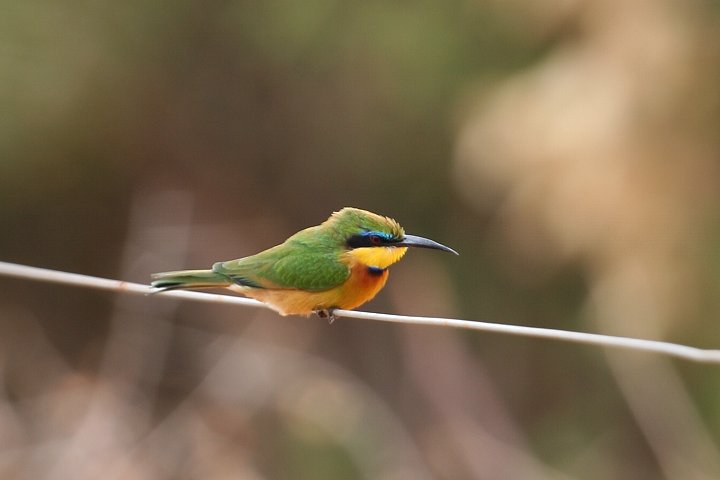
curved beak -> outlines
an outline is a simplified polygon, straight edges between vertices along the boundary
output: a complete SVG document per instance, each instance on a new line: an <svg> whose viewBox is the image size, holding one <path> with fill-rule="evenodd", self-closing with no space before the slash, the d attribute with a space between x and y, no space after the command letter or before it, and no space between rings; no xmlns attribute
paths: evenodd
<svg viewBox="0 0 720 480"><path fill-rule="evenodd" d="M432 240L423 237L411 235L405 235L401 241L393 245L398 246L415 247L435 249L444 251L459 255L456 251L446 246Z"/></svg>

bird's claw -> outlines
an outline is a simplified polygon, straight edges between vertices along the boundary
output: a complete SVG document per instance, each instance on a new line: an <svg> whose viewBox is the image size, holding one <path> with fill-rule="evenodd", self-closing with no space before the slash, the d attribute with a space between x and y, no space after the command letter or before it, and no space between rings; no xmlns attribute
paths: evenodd
<svg viewBox="0 0 720 480"><path fill-rule="evenodd" d="M326 318L328 319L328 323L331 324L335 321L336 317L334 315L334 308L329 308L331 309L323 309L315 311L316 314L321 318Z"/></svg>

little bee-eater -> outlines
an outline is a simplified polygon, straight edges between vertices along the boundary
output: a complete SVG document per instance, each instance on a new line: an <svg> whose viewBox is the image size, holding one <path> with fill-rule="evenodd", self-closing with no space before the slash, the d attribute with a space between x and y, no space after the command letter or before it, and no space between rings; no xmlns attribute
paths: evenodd
<svg viewBox="0 0 720 480"><path fill-rule="evenodd" d="M432 248L458 254L453 249L426 238L405 234L403 228L393 219L355 208L343 208L320 225L305 229L293 235L283 243L254 255L234 260L215 263L211 270L189 270L153 274L152 286L162 291L176 289L227 288L263 302L283 315L307 315L314 312L332 318L333 309L353 309L372 299L384 286L388 277L388 267L401 259L409 247Z"/></svg>

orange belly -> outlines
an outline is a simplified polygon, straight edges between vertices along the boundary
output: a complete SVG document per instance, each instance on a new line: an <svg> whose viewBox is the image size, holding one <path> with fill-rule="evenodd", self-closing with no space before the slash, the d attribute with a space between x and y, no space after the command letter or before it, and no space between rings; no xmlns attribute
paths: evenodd
<svg viewBox="0 0 720 480"><path fill-rule="evenodd" d="M246 296L261 301L283 315L307 315L318 310L335 308L346 309L353 309L372 299L384 286L388 277L388 269L378 273L370 273L367 267L357 263L351 269L351 273L348 279L341 285L332 289L316 292L288 289L263 289L234 285L229 288Z"/></svg>

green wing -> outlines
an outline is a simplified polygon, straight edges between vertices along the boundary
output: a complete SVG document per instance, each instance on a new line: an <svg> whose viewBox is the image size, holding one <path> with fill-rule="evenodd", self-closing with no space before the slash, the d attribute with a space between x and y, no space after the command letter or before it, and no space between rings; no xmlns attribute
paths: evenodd
<svg viewBox="0 0 720 480"><path fill-rule="evenodd" d="M218 263L213 266L213 271L226 275L239 284L257 288L298 289L312 291L326 290L341 285L348 277L350 273L349 268L339 260L337 254L312 252L306 245L286 243L249 257Z"/></svg>

